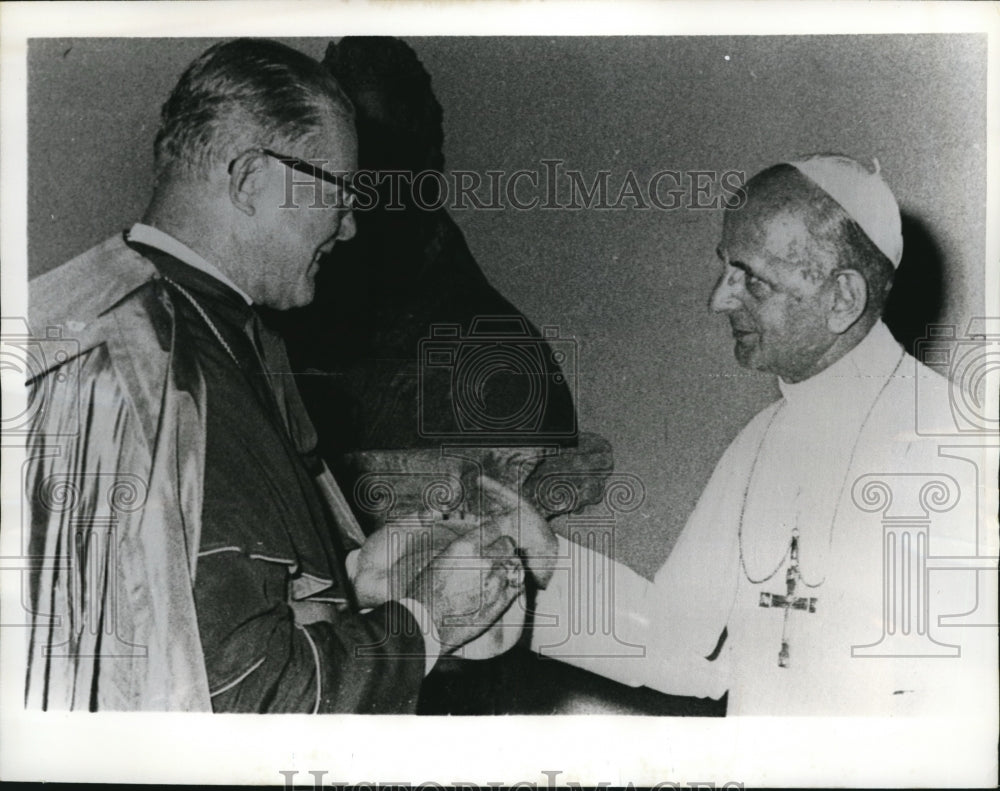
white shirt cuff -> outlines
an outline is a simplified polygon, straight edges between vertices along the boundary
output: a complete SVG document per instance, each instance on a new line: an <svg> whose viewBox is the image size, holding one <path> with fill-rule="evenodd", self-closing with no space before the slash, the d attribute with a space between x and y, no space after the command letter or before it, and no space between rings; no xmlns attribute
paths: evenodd
<svg viewBox="0 0 1000 791"><path fill-rule="evenodd" d="M403 598L398 601L410 611L424 637L425 653L426 658L425 669L425 675L429 674L435 665L441 653L441 644L434 624L427 609L418 601L412 598Z"/></svg>

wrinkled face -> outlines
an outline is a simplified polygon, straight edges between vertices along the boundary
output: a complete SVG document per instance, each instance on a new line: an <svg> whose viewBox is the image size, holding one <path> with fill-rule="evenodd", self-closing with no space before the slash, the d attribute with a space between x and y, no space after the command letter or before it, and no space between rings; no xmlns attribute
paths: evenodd
<svg viewBox="0 0 1000 791"><path fill-rule="evenodd" d="M813 240L800 214L788 205L777 210L750 199L743 209L726 211L722 238L717 250L724 270L711 295L711 310L728 315L735 341L734 354L742 366L776 374L790 382L800 381L821 371L820 359L837 337L827 327L827 311L833 297L827 273L832 270L831 254Z"/></svg>
<svg viewBox="0 0 1000 791"><path fill-rule="evenodd" d="M316 276L321 257L330 252L338 241L347 241L355 235L355 220L341 187L294 169L270 156L266 163L266 192L259 201L252 246L256 260L255 288L251 295L257 303L281 310L308 305L314 297ZM321 134L297 147L304 150L276 152L285 155L298 157L337 175L353 174L357 167L357 142L352 123L334 115Z"/></svg>

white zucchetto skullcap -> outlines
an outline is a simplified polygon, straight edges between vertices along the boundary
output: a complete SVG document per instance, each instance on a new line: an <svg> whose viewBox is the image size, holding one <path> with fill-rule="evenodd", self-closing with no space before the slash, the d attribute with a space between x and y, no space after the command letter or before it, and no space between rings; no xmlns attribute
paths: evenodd
<svg viewBox="0 0 1000 791"><path fill-rule="evenodd" d="M877 248L887 257L894 267L898 267L902 256L903 244L900 213L898 204L890 189L881 176L878 161L873 159L874 171L870 171L860 163L846 156L821 154L806 157L800 160L788 162L835 200L860 227Z"/></svg>

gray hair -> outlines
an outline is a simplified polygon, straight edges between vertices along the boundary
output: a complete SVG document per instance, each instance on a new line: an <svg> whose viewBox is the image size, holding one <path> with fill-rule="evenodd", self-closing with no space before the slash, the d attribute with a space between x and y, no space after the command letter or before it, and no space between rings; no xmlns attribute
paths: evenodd
<svg viewBox="0 0 1000 791"><path fill-rule="evenodd" d="M353 107L333 77L320 63L290 47L271 40L243 38L214 45L190 64L161 109L161 123L154 144L154 165L157 181L170 174L205 179L213 168L226 165L243 151L256 147L276 149L288 154L318 132L334 113L353 123Z"/></svg>

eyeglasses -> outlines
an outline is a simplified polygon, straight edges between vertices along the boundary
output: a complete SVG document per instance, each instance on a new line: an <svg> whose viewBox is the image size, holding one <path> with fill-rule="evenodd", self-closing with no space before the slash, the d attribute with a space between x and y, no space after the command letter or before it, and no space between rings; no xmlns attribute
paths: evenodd
<svg viewBox="0 0 1000 791"><path fill-rule="evenodd" d="M332 173L307 161L297 157L280 154L268 149L260 149L261 153L277 160L291 169L334 185L338 187L344 197L344 206L348 209L352 208L355 202L356 194L348 178ZM231 176L237 157L229 163L228 172Z"/></svg>

